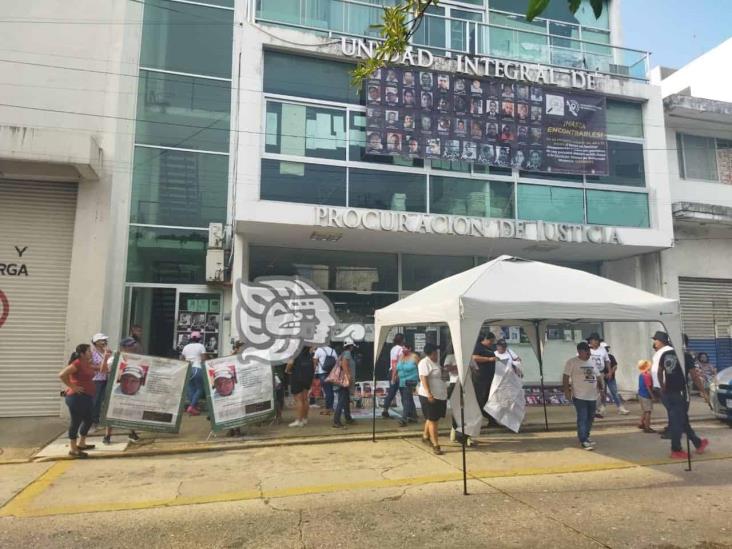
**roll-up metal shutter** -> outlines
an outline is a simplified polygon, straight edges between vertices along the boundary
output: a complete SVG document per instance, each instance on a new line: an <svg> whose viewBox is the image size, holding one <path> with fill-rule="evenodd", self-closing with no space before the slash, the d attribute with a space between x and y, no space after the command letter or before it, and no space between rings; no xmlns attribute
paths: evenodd
<svg viewBox="0 0 732 549"><path fill-rule="evenodd" d="M732 342L730 338L732 327L732 280L722 279L688 278L679 278L679 284L681 313L683 330L689 338L691 349L696 352L707 352L711 359L720 369L732 365Z"/></svg>
<svg viewBox="0 0 732 549"><path fill-rule="evenodd" d="M58 373L65 364L65 340L68 293L77 193L77 185L69 183L48 183L0 180L0 292L0 320L7 314L5 321L0 328L0 417L59 415L60 406Z"/></svg>

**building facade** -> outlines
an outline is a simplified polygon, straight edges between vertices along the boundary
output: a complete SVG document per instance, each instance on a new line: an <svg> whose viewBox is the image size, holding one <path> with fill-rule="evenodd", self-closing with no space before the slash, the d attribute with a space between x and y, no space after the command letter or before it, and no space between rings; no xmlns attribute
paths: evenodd
<svg viewBox="0 0 732 549"><path fill-rule="evenodd" d="M150 0L104 4L81 0L62 7L48 0L16 12L9 33L0 36L1 64L14 72L0 87L1 265L6 265L0 287L10 302L10 315L0 330L0 392L0 415L46 414L59 409L55 374L72 347L101 329L117 341L133 323L142 325L149 354L174 356L193 330L201 330L211 353L228 353L235 330L236 283L266 275L300 275L311 279L331 299L342 323L373 324L373 311L435 281L505 253L579 268L658 293L666 293L659 252L674 244L662 89L647 80L648 54L620 47L619 3L612 1L597 21L586 2L574 16L558 1L531 24L524 20L525 2L498 0L444 0L428 14L413 38L412 52L433 58L432 68L456 79L470 64L493 59L491 78L504 76L513 65L518 82L543 67L553 75L547 87L586 93L606 100L608 175L565 175L449 158L429 159L367 154L368 106L363 90L351 84L351 70L370 47L380 15L381 0ZM650 326L550 326L546 351L546 381L559 381L563 363L576 340L597 329L615 344L622 365L647 355ZM24 350L38 339L44 339L41 370L26 378L17 374ZM538 366L521 334L503 327L525 359L528 381L538 380ZM408 327L408 340L447 342L445 329ZM364 344L358 375L369 378L375 357ZM623 388L632 389L635 375L630 367L618 377ZM42 38L27 31L31 21L49 30ZM19 386L22 394L14 400L8 395ZM26 388L31 378L37 382L33 393ZM29 276L16 275L24 263ZM39 407L20 404L30 397Z"/></svg>
<svg viewBox="0 0 732 549"><path fill-rule="evenodd" d="M661 87L663 94L670 169L671 206L674 220L675 247L660 253L663 281L668 296L680 299L683 327L689 338L689 346L695 352L705 352L719 369L732 365L731 327L732 323L732 265L729 252L732 241L732 93L728 84L729 75L722 68L732 52L732 40L728 40L678 70L654 69L652 80Z"/></svg>

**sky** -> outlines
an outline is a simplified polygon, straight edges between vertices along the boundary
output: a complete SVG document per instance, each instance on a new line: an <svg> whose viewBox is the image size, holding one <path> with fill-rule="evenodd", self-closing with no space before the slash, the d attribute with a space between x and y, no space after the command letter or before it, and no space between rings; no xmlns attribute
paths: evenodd
<svg viewBox="0 0 732 549"><path fill-rule="evenodd" d="M651 67L660 65L673 68L679 68L732 36L732 0L621 0L623 46L652 52ZM720 70L729 70L721 66Z"/></svg>

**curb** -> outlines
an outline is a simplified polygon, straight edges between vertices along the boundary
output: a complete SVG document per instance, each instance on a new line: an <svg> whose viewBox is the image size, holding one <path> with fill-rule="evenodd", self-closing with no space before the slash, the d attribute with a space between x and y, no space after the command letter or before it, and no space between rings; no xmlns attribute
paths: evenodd
<svg viewBox="0 0 732 549"><path fill-rule="evenodd" d="M280 447L314 445L372 441L372 433L355 433L351 435L329 436L315 436L303 438L293 437L267 440L219 443L198 443L170 448L162 448L151 450L142 450L137 452L113 453L106 454L102 452L89 453L89 459L110 459L148 457L221 452L229 450L241 450ZM377 433L377 440L389 440L419 438L422 434L418 431L411 432L389 432ZM551 423L549 432L573 433L576 427L574 422ZM32 457L17 463L43 463L61 461L71 461L75 459L67 456L36 458ZM634 426L635 417L633 421L616 421L599 424L594 426L598 431L607 428ZM521 430L522 433L547 432L543 424L532 424ZM698 423L715 423L719 421L715 418L703 417L693 417L689 420ZM497 429L484 427L481 431L481 435L501 434ZM449 434L449 429L441 429L440 436Z"/></svg>

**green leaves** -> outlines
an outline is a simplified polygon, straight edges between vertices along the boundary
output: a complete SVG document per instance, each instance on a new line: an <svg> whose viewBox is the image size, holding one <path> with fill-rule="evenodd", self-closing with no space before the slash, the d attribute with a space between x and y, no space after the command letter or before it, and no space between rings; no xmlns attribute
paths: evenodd
<svg viewBox="0 0 732 549"><path fill-rule="evenodd" d="M542 13L548 6L551 0L530 0L527 10L526 17L527 21L533 21L533 19Z"/></svg>

